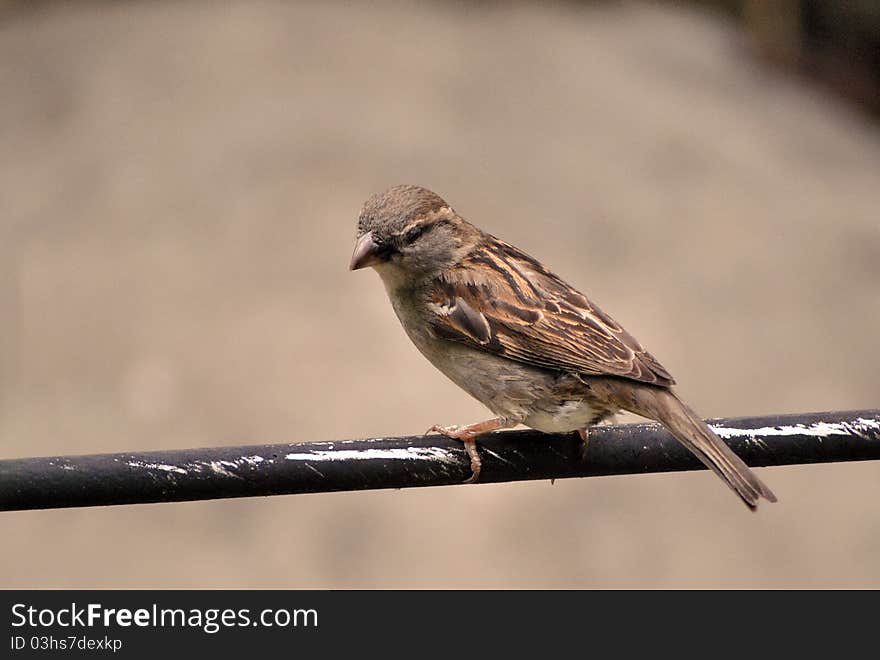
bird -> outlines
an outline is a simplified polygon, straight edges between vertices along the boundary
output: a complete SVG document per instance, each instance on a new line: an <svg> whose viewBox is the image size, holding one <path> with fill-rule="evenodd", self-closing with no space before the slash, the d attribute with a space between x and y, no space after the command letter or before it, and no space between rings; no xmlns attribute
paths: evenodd
<svg viewBox="0 0 880 660"><path fill-rule="evenodd" d="M470 484L479 480L481 461L475 438L484 433L522 425L547 433L579 433L583 459L589 442L589 428L624 410L658 422L719 477L754 511L762 498L773 503L777 497L672 389L675 381L670 373L619 323L538 260L468 222L435 192L416 185L397 185L370 197L360 211L350 270L372 267L380 276L397 317L410 340L435 367L491 411L492 419L464 425L433 426L428 430L462 442L470 460Z"/></svg>

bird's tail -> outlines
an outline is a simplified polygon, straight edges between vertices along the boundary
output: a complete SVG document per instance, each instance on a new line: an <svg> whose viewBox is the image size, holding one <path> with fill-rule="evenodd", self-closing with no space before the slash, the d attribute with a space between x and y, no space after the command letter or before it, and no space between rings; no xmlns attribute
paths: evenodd
<svg viewBox="0 0 880 660"><path fill-rule="evenodd" d="M648 386L635 388L628 405L622 406L633 413L656 420L665 426L671 434L728 484L753 511L762 497L771 502L777 502L776 496L732 450L719 438L699 416L669 389Z"/></svg>

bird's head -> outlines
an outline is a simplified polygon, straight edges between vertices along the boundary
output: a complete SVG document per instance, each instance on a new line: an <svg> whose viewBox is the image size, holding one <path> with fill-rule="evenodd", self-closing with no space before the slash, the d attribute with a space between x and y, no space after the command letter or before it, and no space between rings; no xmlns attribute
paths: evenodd
<svg viewBox="0 0 880 660"><path fill-rule="evenodd" d="M479 231L461 218L441 197L427 189L412 185L398 185L369 198L363 206L358 221L357 240L349 268L355 270L370 266L377 270L386 282L415 282L420 278L432 276L453 264L472 248L479 236Z"/></svg>

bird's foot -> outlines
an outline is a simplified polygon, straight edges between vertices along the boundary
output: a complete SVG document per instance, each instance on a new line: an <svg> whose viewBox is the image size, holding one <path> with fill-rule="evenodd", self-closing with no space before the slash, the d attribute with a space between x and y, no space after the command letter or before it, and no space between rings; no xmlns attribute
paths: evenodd
<svg viewBox="0 0 880 660"><path fill-rule="evenodd" d="M455 435L460 429L460 427L456 425L446 426L434 425L424 432L424 437L432 433L437 433L453 439L460 439Z"/></svg>
<svg viewBox="0 0 880 660"><path fill-rule="evenodd" d="M472 473L470 477L462 482L465 483L475 483L478 481L481 469L481 460L477 451L475 437L477 434L468 427L434 425L424 434L426 435L432 432L438 433L446 437L463 442L466 451L470 460L470 464Z"/></svg>

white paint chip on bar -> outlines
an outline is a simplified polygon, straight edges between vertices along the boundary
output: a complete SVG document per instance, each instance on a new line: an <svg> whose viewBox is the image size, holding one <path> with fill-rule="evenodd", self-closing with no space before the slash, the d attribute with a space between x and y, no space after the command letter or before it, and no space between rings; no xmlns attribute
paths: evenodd
<svg viewBox="0 0 880 660"><path fill-rule="evenodd" d="M459 464L460 460L456 455L445 449L430 447L408 447L404 448L369 449L359 450L343 450L325 451L321 450L299 453L289 453L284 457L288 460L319 461L364 460L376 459L397 460L425 460Z"/></svg>
<svg viewBox="0 0 880 660"><path fill-rule="evenodd" d="M199 470L203 467L206 467L216 474L228 477L240 478L235 474L226 469L227 467L234 468L238 467L238 464L232 461L218 460L219 461L202 462L204 463L194 465L195 469Z"/></svg>
<svg viewBox="0 0 880 660"><path fill-rule="evenodd" d="M710 425L713 430L722 438L767 436L771 437L776 436L804 435L814 437L825 437L833 435L852 435L854 432L859 435L866 435L870 431L880 431L880 420L859 418L853 422L837 422L833 423L819 422L808 425L803 424L785 425L774 427L762 427L751 429L744 429Z"/></svg>
<svg viewBox="0 0 880 660"><path fill-rule="evenodd" d="M240 478L240 476L230 471L230 469L242 468L246 465L253 468L266 461L263 457L256 455L251 456L243 456L234 460L198 461L182 465L174 465L134 460L126 461L127 465L137 468L162 471L167 473L184 474L191 472L200 472L204 470L209 470L215 474L235 478Z"/></svg>
<svg viewBox="0 0 880 660"><path fill-rule="evenodd" d="M126 464L132 467L144 469L158 470L166 472L170 472L180 474L186 474L187 470L177 466L157 463L150 463L142 461L128 461Z"/></svg>

